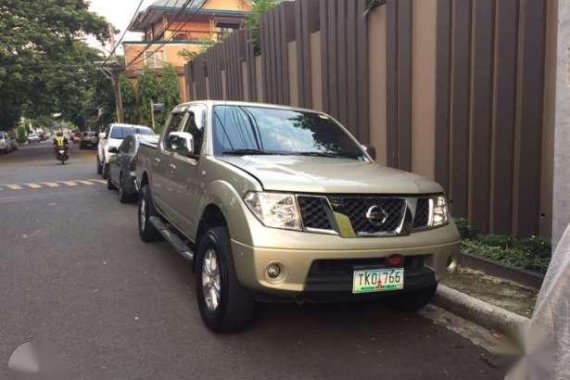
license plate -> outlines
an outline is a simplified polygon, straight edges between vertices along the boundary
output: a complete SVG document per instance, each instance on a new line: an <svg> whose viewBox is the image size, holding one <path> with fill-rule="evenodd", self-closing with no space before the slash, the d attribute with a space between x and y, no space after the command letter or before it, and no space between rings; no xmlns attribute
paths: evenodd
<svg viewBox="0 0 570 380"><path fill-rule="evenodd" d="M394 291L404 289L404 268L388 268L386 269L371 269L355 270L353 278L353 294L364 293L381 292Z"/></svg>

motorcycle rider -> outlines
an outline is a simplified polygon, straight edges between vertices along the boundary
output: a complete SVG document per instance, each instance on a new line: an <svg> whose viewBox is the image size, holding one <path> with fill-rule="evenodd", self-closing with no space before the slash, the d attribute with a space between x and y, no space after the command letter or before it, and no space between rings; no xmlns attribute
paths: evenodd
<svg viewBox="0 0 570 380"><path fill-rule="evenodd" d="M56 135L53 141L54 150L57 158L59 159L59 151L63 149L65 153L64 154L66 160L68 156L68 139L64 136L62 131L57 131Z"/></svg>

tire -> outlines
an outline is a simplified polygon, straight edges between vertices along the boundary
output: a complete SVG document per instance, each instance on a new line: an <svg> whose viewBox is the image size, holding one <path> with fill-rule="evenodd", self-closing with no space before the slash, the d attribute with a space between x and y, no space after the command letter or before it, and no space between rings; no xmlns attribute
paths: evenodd
<svg viewBox="0 0 570 380"><path fill-rule="evenodd" d="M144 185L140 193L138 208L138 217L139 235L142 241L149 243L164 240L164 239L158 230L150 223L149 218L152 216L158 216L153 204L150 189L148 185Z"/></svg>
<svg viewBox="0 0 570 380"><path fill-rule="evenodd" d="M226 227L216 227L207 231L200 243L197 256L196 267L196 291L198 304L202 318L206 326L214 333L230 333L242 330L248 326L254 318L255 308L255 301L246 289L240 285L236 275L232 256L229 233ZM218 285L214 287L220 290L217 293L212 289L211 285L206 285L209 269L211 278L217 279ZM212 302L214 297L206 297L205 293L211 294L211 291L217 294L217 307ZM214 268L207 263L212 263L212 256L216 259L217 275Z"/></svg>
<svg viewBox="0 0 570 380"><path fill-rule="evenodd" d="M98 175L102 175L102 166L99 159L98 154L96 159L97 161L96 165L97 167L97 173Z"/></svg>
<svg viewBox="0 0 570 380"><path fill-rule="evenodd" d="M403 311L408 312L417 312L423 308L432 301L434 297L437 290L437 284L418 290L414 291L404 294L400 297L393 300L393 302L397 308Z"/></svg>
<svg viewBox="0 0 570 380"><path fill-rule="evenodd" d="M113 183L111 177L112 176L108 176L107 181L107 189L110 190L115 190L116 188L116 187Z"/></svg>
<svg viewBox="0 0 570 380"><path fill-rule="evenodd" d="M103 163L102 176L103 179L108 179L109 175L109 165L105 163Z"/></svg>
<svg viewBox="0 0 570 380"><path fill-rule="evenodd" d="M124 181L122 173L121 173L119 177L118 195L120 203L128 203L131 201L132 197L128 194L126 193L124 185Z"/></svg>

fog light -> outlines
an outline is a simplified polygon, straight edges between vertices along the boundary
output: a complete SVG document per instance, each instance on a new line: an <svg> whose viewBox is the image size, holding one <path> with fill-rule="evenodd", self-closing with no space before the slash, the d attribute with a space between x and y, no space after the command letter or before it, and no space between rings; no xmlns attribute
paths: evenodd
<svg viewBox="0 0 570 380"><path fill-rule="evenodd" d="M281 269L279 265L277 264L272 264L267 267L267 274L271 279L275 279L279 277L281 273Z"/></svg>
<svg viewBox="0 0 570 380"><path fill-rule="evenodd" d="M452 256L449 256L447 262L447 271L450 273L452 273L456 271L458 265L457 258Z"/></svg>

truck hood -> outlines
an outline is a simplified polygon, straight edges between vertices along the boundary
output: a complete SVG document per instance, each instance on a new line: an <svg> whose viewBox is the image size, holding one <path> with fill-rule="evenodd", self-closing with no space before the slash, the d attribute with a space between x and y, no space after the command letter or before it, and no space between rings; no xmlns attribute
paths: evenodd
<svg viewBox="0 0 570 380"><path fill-rule="evenodd" d="M440 193L444 190L437 183L417 175L383 166L376 163L371 163L348 159L295 156L253 156L233 157L225 156L220 159L250 174L259 180L265 190L291 192L341 194L410 194Z"/></svg>

